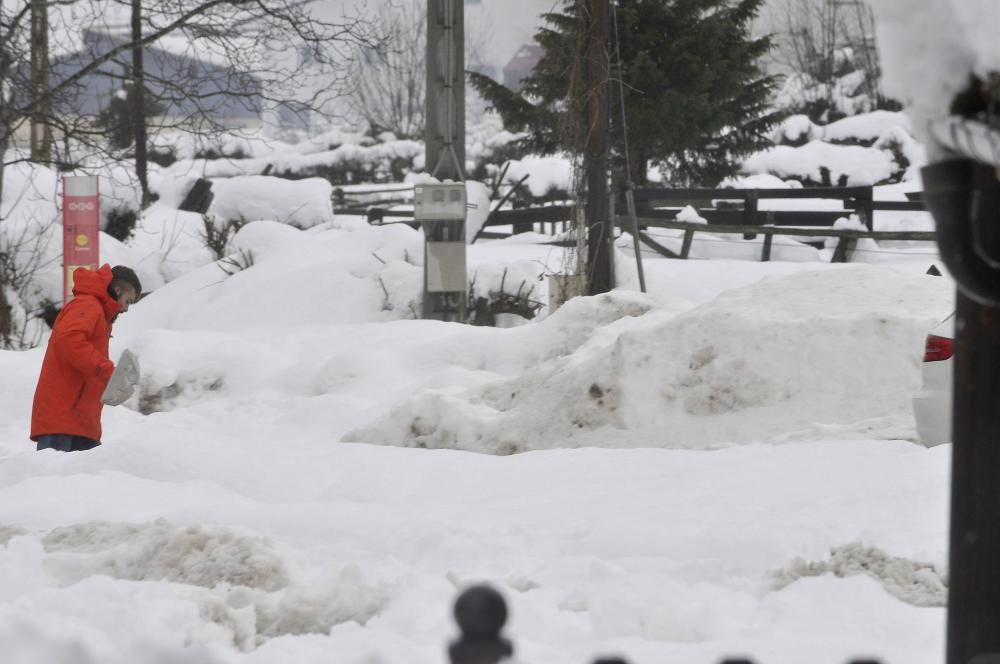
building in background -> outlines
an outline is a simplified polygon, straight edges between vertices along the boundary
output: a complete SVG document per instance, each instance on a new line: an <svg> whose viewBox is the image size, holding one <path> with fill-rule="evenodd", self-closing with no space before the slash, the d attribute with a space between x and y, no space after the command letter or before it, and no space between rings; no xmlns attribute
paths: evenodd
<svg viewBox="0 0 1000 664"><path fill-rule="evenodd" d="M544 53L544 49L536 43L523 45L503 68L503 78L502 83L507 87L517 91L521 89L523 81L530 75L534 67L539 61Z"/></svg>

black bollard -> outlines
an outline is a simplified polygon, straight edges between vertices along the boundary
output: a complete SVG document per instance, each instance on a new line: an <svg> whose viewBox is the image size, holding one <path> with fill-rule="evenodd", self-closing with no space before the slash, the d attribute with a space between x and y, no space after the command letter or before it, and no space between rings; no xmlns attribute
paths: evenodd
<svg viewBox="0 0 1000 664"><path fill-rule="evenodd" d="M951 520L949 559L949 593L946 664L962 664L1000 659L1000 512L1000 334L1000 185L995 168L961 158L929 165L923 169L924 199L935 220L941 257L958 284L954 372Z"/></svg>
<svg viewBox="0 0 1000 664"><path fill-rule="evenodd" d="M497 664L503 659L513 656L513 645L500 635L508 616L507 606L502 596L489 585L477 585L469 588L462 592L455 603L454 616L461 631L461 637L450 645L449 654L451 664Z"/></svg>

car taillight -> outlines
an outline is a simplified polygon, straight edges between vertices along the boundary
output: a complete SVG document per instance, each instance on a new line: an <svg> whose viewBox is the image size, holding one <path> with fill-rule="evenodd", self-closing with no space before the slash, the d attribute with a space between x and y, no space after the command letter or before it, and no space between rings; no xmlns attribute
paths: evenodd
<svg viewBox="0 0 1000 664"><path fill-rule="evenodd" d="M933 335L929 335L926 340L924 362L930 362L946 360L952 357L954 350L954 343L953 339Z"/></svg>

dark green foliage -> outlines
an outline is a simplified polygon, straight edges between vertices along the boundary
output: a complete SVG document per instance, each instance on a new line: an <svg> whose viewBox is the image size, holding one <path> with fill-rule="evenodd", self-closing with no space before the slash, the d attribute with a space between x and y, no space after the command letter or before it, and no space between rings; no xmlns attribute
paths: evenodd
<svg viewBox="0 0 1000 664"><path fill-rule="evenodd" d="M225 153L212 147L207 148L196 151L194 155L194 159L204 159L208 160L223 159L244 159L252 156L242 149L243 148L238 146L233 150Z"/></svg>
<svg viewBox="0 0 1000 664"><path fill-rule="evenodd" d="M646 162L659 163L668 183L679 185L713 185L736 172L743 157L768 145L767 132L781 118L768 104L778 80L763 73L758 60L772 48L771 37L752 39L749 28L764 0L617 0L632 175L639 184L646 182ZM586 25L579 0L566 0L563 11L545 15L546 25L534 37L546 52L518 94L480 75L470 74L471 83L501 115L508 129L530 132L522 147L542 154L563 150L579 152L579 137L568 135L564 128L574 124L568 113L582 113L583 101L569 102L570 86L578 67L584 67L582 35ZM612 94L616 169L624 166L617 85L613 81Z"/></svg>
<svg viewBox="0 0 1000 664"><path fill-rule="evenodd" d="M135 210L122 207L117 207L109 210L107 224L105 230L107 234L122 242L126 241L133 235L138 215Z"/></svg>

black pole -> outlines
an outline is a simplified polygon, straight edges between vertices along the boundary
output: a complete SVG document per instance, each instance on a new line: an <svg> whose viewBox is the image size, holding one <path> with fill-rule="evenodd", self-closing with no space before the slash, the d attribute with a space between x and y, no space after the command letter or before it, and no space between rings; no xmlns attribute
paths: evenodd
<svg viewBox="0 0 1000 664"><path fill-rule="evenodd" d="M956 317L949 573L946 664L985 664L989 661L1000 661L1000 186L995 169L963 158L930 165L923 170L926 202L934 217L942 259L955 277L959 288Z"/></svg>

